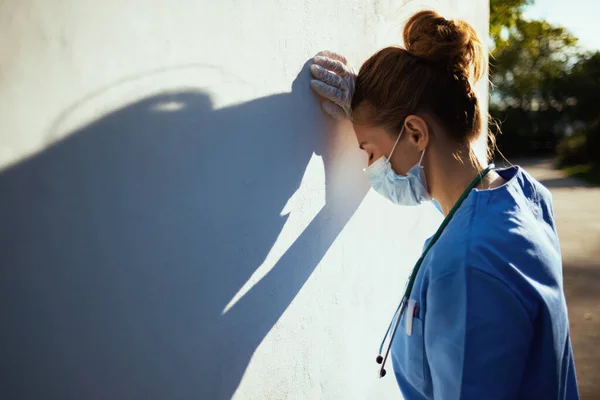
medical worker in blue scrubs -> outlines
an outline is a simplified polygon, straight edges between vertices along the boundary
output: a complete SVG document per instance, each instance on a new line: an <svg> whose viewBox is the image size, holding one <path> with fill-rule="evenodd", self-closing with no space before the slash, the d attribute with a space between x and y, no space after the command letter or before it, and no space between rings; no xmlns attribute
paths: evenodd
<svg viewBox="0 0 600 400"><path fill-rule="evenodd" d="M472 27L464 21L446 19L432 11L423 11L411 16L403 31L404 47L387 47L377 52L364 63L356 75L342 56L328 51L319 53L311 66L311 87L321 98L324 111L338 119L351 118L360 147L368 155L367 179L376 191L398 205L413 206L434 199L446 217L435 235L426 242L423 254L413 269L402 299L386 333L377 359L380 377L386 374L385 364L390 355L395 376L406 400L505 399L549 400L578 399L578 394L562 278L561 256L549 191L518 166L497 170L475 154L475 143L484 131L482 102L476 96L473 85L483 76L486 64L485 50Z"/></svg>

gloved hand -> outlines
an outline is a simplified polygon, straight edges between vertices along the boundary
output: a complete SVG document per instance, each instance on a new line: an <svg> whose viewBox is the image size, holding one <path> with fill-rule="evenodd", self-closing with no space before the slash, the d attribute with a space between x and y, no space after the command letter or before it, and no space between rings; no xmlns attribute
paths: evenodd
<svg viewBox="0 0 600 400"><path fill-rule="evenodd" d="M320 51L313 59L314 63L310 67L311 73L315 79L311 79L310 84L312 89L319 95L323 97L327 100L322 103L322 107L325 112L337 120L349 119L351 116L351 102L355 87L356 74L352 67L348 66L346 58L336 53L329 51Z"/></svg>

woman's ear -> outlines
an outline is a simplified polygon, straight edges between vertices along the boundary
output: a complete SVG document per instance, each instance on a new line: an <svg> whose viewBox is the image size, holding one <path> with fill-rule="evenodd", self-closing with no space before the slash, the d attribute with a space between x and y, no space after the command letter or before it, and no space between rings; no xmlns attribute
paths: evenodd
<svg viewBox="0 0 600 400"><path fill-rule="evenodd" d="M423 151L427 147L429 143L430 137L429 127L424 119L416 115L410 115L406 117L405 124L406 135L408 136L411 143L416 146L419 151Z"/></svg>

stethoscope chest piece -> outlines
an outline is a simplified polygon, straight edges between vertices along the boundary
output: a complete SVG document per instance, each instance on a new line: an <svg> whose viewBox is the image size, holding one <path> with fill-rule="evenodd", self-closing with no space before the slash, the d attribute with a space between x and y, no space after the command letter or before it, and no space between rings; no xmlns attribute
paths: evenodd
<svg viewBox="0 0 600 400"><path fill-rule="evenodd" d="M378 372L378 376L379 378L383 378L386 374L386 370L384 368L380 368ZM379 364L381 365L383 361L383 357L380 355L378 355L376 359L377 364Z"/></svg>

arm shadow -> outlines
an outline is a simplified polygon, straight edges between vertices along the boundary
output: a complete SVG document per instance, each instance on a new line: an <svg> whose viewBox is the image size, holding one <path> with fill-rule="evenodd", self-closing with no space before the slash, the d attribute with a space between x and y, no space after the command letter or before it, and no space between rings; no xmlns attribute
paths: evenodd
<svg viewBox="0 0 600 400"><path fill-rule="evenodd" d="M157 94L125 106L90 123L40 153L0 172L0 337L1 371L0 398L21 399L229 399L234 394L256 349L293 300L360 203L367 189L331 180L341 167L358 176L359 168L335 142L336 135L348 134L320 116L318 105L310 93L306 65L288 92L214 110L209 93L190 90ZM280 212L298 188L313 153L322 156L326 183L325 204L271 270L225 313L224 308L265 259L287 220Z"/></svg>

